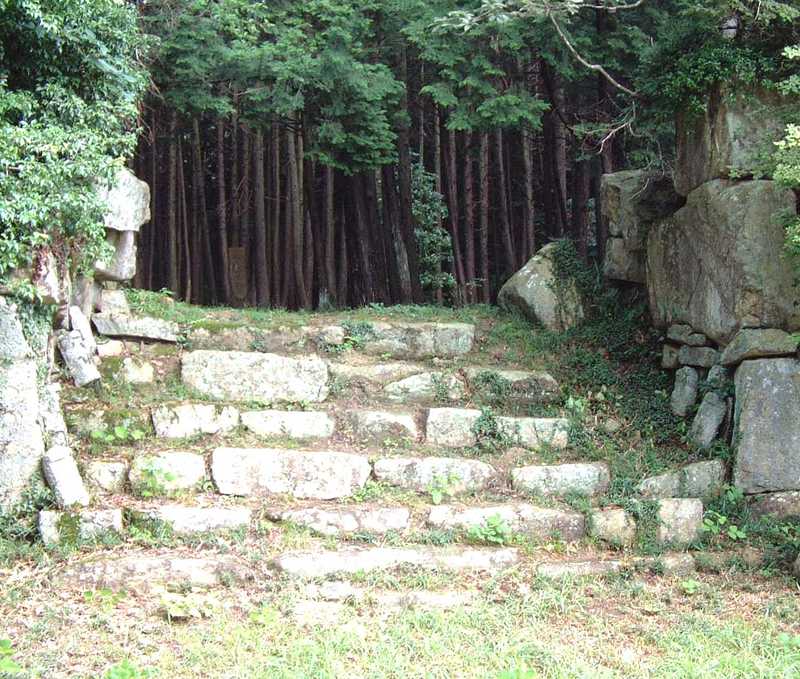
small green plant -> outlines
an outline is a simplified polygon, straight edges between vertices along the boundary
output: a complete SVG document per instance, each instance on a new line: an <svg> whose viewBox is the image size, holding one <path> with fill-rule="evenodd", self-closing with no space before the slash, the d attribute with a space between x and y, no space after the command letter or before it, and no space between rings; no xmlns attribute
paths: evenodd
<svg viewBox="0 0 800 679"><path fill-rule="evenodd" d="M690 579L681 582L680 587L684 594L688 596L692 596L696 594L701 590L702 584L695 580Z"/></svg>
<svg viewBox="0 0 800 679"><path fill-rule="evenodd" d="M431 497L431 502L435 505L439 505L443 502L445 498L451 498L457 493L461 480L457 474L451 473L445 475L435 475L428 487L428 491Z"/></svg>
<svg viewBox="0 0 800 679"><path fill-rule="evenodd" d="M139 496L146 499L169 494L169 485L177 479L176 475L172 472L161 468L156 460L147 460L141 465L140 478L136 484L136 490Z"/></svg>
<svg viewBox="0 0 800 679"><path fill-rule="evenodd" d="M472 426L472 432L480 449L490 452L500 452L512 446L518 437L510 435L507 427L503 427L490 409L484 408L481 413Z"/></svg>
<svg viewBox="0 0 800 679"><path fill-rule="evenodd" d="M140 441L146 436L146 432L138 428L130 428L123 424L121 424L109 429L95 430L90 433L90 438L95 442L111 445L123 444Z"/></svg>
<svg viewBox="0 0 800 679"><path fill-rule="evenodd" d="M479 400L494 404L501 403L511 395L512 387L512 383L497 372L487 370L479 372L471 381L471 385L476 396Z"/></svg>
<svg viewBox="0 0 800 679"><path fill-rule="evenodd" d="M149 670L143 670L132 664L127 659L109 669L104 676L104 679L152 679L155 675Z"/></svg>
<svg viewBox="0 0 800 679"><path fill-rule="evenodd" d="M344 333L344 338L342 342L337 344L326 343L325 350L330 353L342 353L351 350L363 349L367 342L375 338L376 334L370 322L345 320L341 323Z"/></svg>
<svg viewBox="0 0 800 679"><path fill-rule="evenodd" d="M448 403L451 399L450 376L446 374L437 374L435 373L431 375L431 382L433 390L434 401L438 403Z"/></svg>
<svg viewBox="0 0 800 679"><path fill-rule="evenodd" d="M88 590L84 592L84 599L87 603L96 605L105 611L109 611L113 609L127 597L127 592L123 590L117 591L105 588L97 590Z"/></svg>
<svg viewBox="0 0 800 679"><path fill-rule="evenodd" d="M727 516L713 510L708 510L704 516L702 528L703 532L715 537L722 535L734 541L738 541L746 539L747 535L739 526L730 522Z"/></svg>
<svg viewBox="0 0 800 679"><path fill-rule="evenodd" d="M502 516L495 514L488 517L483 524L470 527L467 533L467 537L470 542L482 544L501 545L507 544L512 541L513 535L511 528Z"/></svg>
<svg viewBox="0 0 800 679"><path fill-rule="evenodd" d="M534 671L529 669L524 665L501 672L497 677L497 679L537 679L537 675Z"/></svg>
<svg viewBox="0 0 800 679"><path fill-rule="evenodd" d="M0 676L8 676L13 677L18 675L22 672L22 668L14 661L13 656L16 654L13 648L11 641L7 639L0 639Z"/></svg>

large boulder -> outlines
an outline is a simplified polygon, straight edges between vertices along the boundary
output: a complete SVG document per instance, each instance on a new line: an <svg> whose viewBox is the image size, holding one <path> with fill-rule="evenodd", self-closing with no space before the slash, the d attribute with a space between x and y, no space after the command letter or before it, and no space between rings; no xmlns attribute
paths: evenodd
<svg viewBox="0 0 800 679"><path fill-rule="evenodd" d="M721 85L709 93L704 114L680 113L676 120L677 154L675 172L675 186L680 195L686 195L704 183L712 179L758 176L764 171L775 140L781 137L785 127L786 116L797 103L782 97L775 92L760 88L747 91L738 86L733 92L728 85Z"/></svg>
<svg viewBox="0 0 800 679"><path fill-rule="evenodd" d="M800 380L800 361L788 358L745 360L738 368L735 377L736 396L735 423L736 458L733 475L734 484L748 494L772 491L800 490Z"/></svg>
<svg viewBox="0 0 800 679"><path fill-rule="evenodd" d="M100 197L106 202L108 210L105 217L105 227L110 230L121 232L129 231L138 232L141 226L150 220L150 191L147 183L138 179L131 171L123 167L118 173L114 184L110 187L100 190Z"/></svg>
<svg viewBox="0 0 800 679"><path fill-rule="evenodd" d="M507 310L517 310L531 320L540 323L550 330L563 331L576 325L584 318L584 311L576 284L572 278L558 279L554 264L559 243L550 243L542 248L516 273L503 285L498 296L498 303Z"/></svg>
<svg viewBox="0 0 800 679"><path fill-rule="evenodd" d="M685 201L675 192L671 178L642 170L629 170L601 176L601 210L608 227L609 238L605 246L604 275L611 279L640 283L645 282L647 232L651 224L677 210Z"/></svg>
<svg viewBox="0 0 800 679"><path fill-rule="evenodd" d="M795 195L770 181L733 182L715 179L690 192L685 206L650 230L647 248L647 274L651 313L656 327L666 327L673 323L687 323L719 344L726 344L741 327L771 327L792 330L800 328L800 290L795 285L795 271L790 261L782 256L785 235L778 214L795 210Z"/></svg>

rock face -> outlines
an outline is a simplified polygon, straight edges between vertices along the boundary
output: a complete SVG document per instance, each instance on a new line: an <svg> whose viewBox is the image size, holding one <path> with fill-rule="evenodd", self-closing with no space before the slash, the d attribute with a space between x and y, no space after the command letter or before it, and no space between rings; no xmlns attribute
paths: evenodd
<svg viewBox="0 0 800 679"><path fill-rule="evenodd" d="M764 160L773 149L773 141L781 137L785 126L781 112L798 104L761 88L750 91L730 91L728 86L724 85L712 91L709 95L705 114L696 116L678 115L676 127L677 155L675 171L675 186L680 195L687 195L703 183L718 178L750 176L764 165Z"/></svg>
<svg viewBox="0 0 800 679"><path fill-rule="evenodd" d="M550 330L562 331L577 325L585 316L577 287L572 279L558 281L554 269L554 258L558 243L552 243L545 246L502 286L498 296L498 303L505 309L519 311L532 321L540 323Z"/></svg>
<svg viewBox="0 0 800 679"><path fill-rule="evenodd" d="M516 468L511 471L512 482L515 489L538 495L555 495L560 496L572 493L577 493L590 496L602 494L607 489L610 482L610 475L608 467L605 463L573 463L556 465L538 465Z"/></svg>
<svg viewBox="0 0 800 679"><path fill-rule="evenodd" d="M185 384L200 393L215 399L239 401L257 401L267 403L296 402L320 402L325 400L329 394L327 364L316 356L294 358L273 354L198 350L184 354L182 358L182 379Z"/></svg>
<svg viewBox="0 0 800 679"><path fill-rule="evenodd" d="M716 364L719 360L719 353L714 349L709 347L683 346L679 349L678 360L681 365L686 365L704 368L709 368Z"/></svg>
<svg viewBox="0 0 800 679"><path fill-rule="evenodd" d="M278 449L251 449L217 448L212 454L212 475L220 493L232 495L271 494L288 494L300 499L335 499L348 497L364 485L370 474L370 464L366 458L355 454L326 451L307 452Z"/></svg>
<svg viewBox="0 0 800 679"><path fill-rule="evenodd" d="M325 439L333 435L335 428L335 420L325 412L268 410L260 411L243 412L241 416L242 425L257 435L266 437L283 436L296 440L309 439Z"/></svg>
<svg viewBox="0 0 800 679"><path fill-rule="evenodd" d="M683 367L676 372L674 388L671 396L670 403L673 414L679 417L685 417L696 402L699 384L699 374L694 368L688 367Z"/></svg>
<svg viewBox="0 0 800 679"><path fill-rule="evenodd" d="M797 355L798 341L786 332L776 329L765 329L747 328L739 331L723 352L720 362L726 366L736 365L745 360L760 358L779 357Z"/></svg>
<svg viewBox="0 0 800 679"><path fill-rule="evenodd" d="M716 438L727 414L728 408L726 401L719 393L713 391L707 393L702 400L689 431L689 440L695 445L701 448L709 448Z"/></svg>
<svg viewBox="0 0 800 679"><path fill-rule="evenodd" d="M639 486L639 491L642 496L649 498L672 498L676 497L709 499L713 497L722 490L725 480L726 471L725 464L720 460L710 460L687 465L676 471L647 478L642 481Z"/></svg>
<svg viewBox="0 0 800 679"><path fill-rule="evenodd" d="M495 469L489 465L480 461L455 458L427 457L425 458L388 458L377 460L374 465L374 472L377 479L399 487L420 492L430 492L434 486L441 487L449 496L483 489L489 485L496 475Z"/></svg>
<svg viewBox="0 0 800 679"><path fill-rule="evenodd" d="M227 406L221 408L212 404L188 404L163 405L156 408L152 411L151 416L156 436L162 438L186 438L202 434L216 434L230 431L239 425L240 418L239 411L233 407Z"/></svg>
<svg viewBox="0 0 800 679"><path fill-rule="evenodd" d="M493 419L502 434L513 444L533 449L547 445L556 448L564 448L567 444L567 420L560 418L521 418L498 416ZM477 443L476 428L482 415L480 410L451 408L435 408L429 410L427 422L427 441L431 444L446 447L466 447Z"/></svg>
<svg viewBox="0 0 800 679"><path fill-rule="evenodd" d="M310 507L296 509L269 511L270 518L277 521L287 521L310 529L322 535L335 535L359 533L382 535L390 531L401 532L408 528L410 520L410 510L404 507L348 508L331 508Z"/></svg>
<svg viewBox="0 0 800 679"><path fill-rule="evenodd" d="M124 282L133 278L136 273L137 250L136 241L136 233L132 231L119 231L108 230L106 240L113 253L107 261L100 260L95 263L94 276L99 281Z"/></svg>
<svg viewBox="0 0 800 679"><path fill-rule="evenodd" d="M131 231L138 232L141 225L150 221L150 191L147 183L138 179L135 175L125 168L121 168L118 173L115 182L111 187L100 191L100 198L107 203L107 210L105 218L105 227L111 230L121 232Z"/></svg>
<svg viewBox="0 0 800 679"><path fill-rule="evenodd" d="M795 273L791 261L779 255L783 252L784 229L775 215L782 211L795 212L795 195L770 181L753 181L737 183L723 180L712 180L689 193L686 205L669 218L651 228L647 248L648 290L653 321L660 328L676 322L687 323L718 343L726 344L741 327L769 327L793 330L800 327L800 289L794 286Z"/></svg>
<svg viewBox="0 0 800 679"><path fill-rule="evenodd" d="M58 507L68 508L74 505L88 506L89 502L89 497L71 450L65 446L56 446L47 451L42 460L42 465L45 478L53 491Z"/></svg>
<svg viewBox="0 0 800 679"><path fill-rule="evenodd" d="M754 493L800 489L800 379L800 360L784 358L744 361L735 373L736 398L735 423L736 458L733 475L734 484L748 493Z"/></svg>
<svg viewBox="0 0 800 679"><path fill-rule="evenodd" d="M439 505L431 508L427 520L428 525L438 528L466 530L471 528L484 526L489 520L497 517L501 519L509 529L515 532L521 532L538 539L548 539L557 534L562 540L572 541L581 539L585 533L585 523L583 515L577 512L538 507L530 504L518 503L517 504L476 507L463 507L451 505Z"/></svg>
<svg viewBox="0 0 800 679"><path fill-rule="evenodd" d="M646 276L646 242L648 229L653 222L667 216L682 205L683 201L675 191L670 178L639 170L631 170L603 175L601 179L601 208L608 227L610 237L606 243L604 266L604 273L607 278L643 284Z"/></svg>
<svg viewBox="0 0 800 679"><path fill-rule="evenodd" d="M791 517L800 517L800 491L788 491L784 492L768 493L762 495L752 496L749 503L751 514L756 517L767 516L772 516L778 519L783 519Z"/></svg>
<svg viewBox="0 0 800 679"><path fill-rule="evenodd" d="M111 313L98 313L93 315L92 320L98 332L109 337L127 337L137 339L160 341L173 343L177 342L179 329L176 323L155 318L130 316Z"/></svg>

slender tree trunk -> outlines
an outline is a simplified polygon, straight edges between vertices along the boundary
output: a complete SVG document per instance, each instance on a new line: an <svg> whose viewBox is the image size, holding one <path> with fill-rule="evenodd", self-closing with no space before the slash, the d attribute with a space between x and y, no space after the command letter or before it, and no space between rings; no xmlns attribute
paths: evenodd
<svg viewBox="0 0 800 679"><path fill-rule="evenodd" d="M218 118L217 123L217 205L217 220L218 242L220 250L220 278L223 301L229 303L231 296L230 273L228 259L227 208L227 195L225 177L225 123L222 118Z"/></svg>
<svg viewBox="0 0 800 679"><path fill-rule="evenodd" d="M355 205L358 242L359 261L362 277L364 302L370 302L374 301L375 284L374 283L371 240L368 222L367 209L365 203L365 188L363 175L354 175L351 185L353 189L354 205Z"/></svg>
<svg viewBox="0 0 800 679"><path fill-rule="evenodd" d="M337 281L337 300L341 308L348 305L348 285L349 265L346 220L343 208L340 213L338 236L338 242L339 254L338 261L339 265Z"/></svg>
<svg viewBox="0 0 800 679"><path fill-rule="evenodd" d="M434 105L434 162L435 190L437 194L443 195L442 184L442 159L440 114L438 105ZM441 285L437 283L435 290L435 300L437 304L443 305L443 291ZM435 267L435 273L438 282L442 273L442 263L438 261Z"/></svg>
<svg viewBox="0 0 800 679"><path fill-rule="evenodd" d="M254 165L254 223L253 254L252 259L255 271L255 283L256 303L258 307L268 307L271 301L269 267L267 256L267 227L266 220L264 159L264 139L262 129L258 128L256 132L254 141L255 151L253 155Z"/></svg>
<svg viewBox="0 0 800 679"><path fill-rule="evenodd" d="M535 234L535 201L533 167L533 136L529 129L524 129L522 133L524 171L525 175L525 201L523 215L524 222L523 227L523 244L519 266L523 266L532 256L536 251Z"/></svg>
<svg viewBox="0 0 800 679"><path fill-rule="evenodd" d="M577 245L578 252L584 261L588 260L588 202L590 186L590 177L588 161L582 160L575 165L574 172L574 188L572 198L572 229Z"/></svg>
<svg viewBox="0 0 800 679"><path fill-rule="evenodd" d="M498 194L501 219L501 239L506 267L505 273L509 276L516 270L516 263L511 234L510 212L509 207L506 168L504 152L504 137L501 129L496 129L495 134L495 145L496 159L499 172Z"/></svg>
<svg viewBox="0 0 800 679"><path fill-rule="evenodd" d="M487 132L481 132L480 138L479 173L480 198L479 233L479 254L482 301L486 304L491 303L491 284L489 276L489 208L490 199L489 172L489 137Z"/></svg>
<svg viewBox="0 0 800 679"><path fill-rule="evenodd" d="M390 230L399 288L400 300L404 305L414 301L408 254L405 247L405 243L400 233L399 222L401 218L400 211L397 204L398 200L395 188L395 180L393 168L387 165L382 170L383 207L385 216L384 221Z"/></svg>
<svg viewBox="0 0 800 679"><path fill-rule="evenodd" d="M332 167L326 165L325 170L325 205L324 210L326 231L325 246L325 264L326 286L332 302L336 307L339 303L336 276L336 262L335 239L336 235L334 203L334 190L335 174Z"/></svg>
<svg viewBox="0 0 800 679"><path fill-rule="evenodd" d="M305 288L304 261L303 257L304 251L304 228L302 190L300 178L300 163L298 163L298 151L296 141L296 131L287 127L286 140L287 144L290 208L290 217L288 221L291 230L292 256L292 263L294 271L294 281L296 296L300 307L309 308L309 298Z"/></svg>
<svg viewBox="0 0 800 679"><path fill-rule="evenodd" d="M155 226L157 223L157 202L158 190L160 187L158 179L158 120L155 107L153 108L151 124L152 136L150 166L150 177L151 181L150 185L151 219L147 248L146 270L145 287L152 290L154 286L154 274Z"/></svg>
<svg viewBox="0 0 800 679"><path fill-rule="evenodd" d="M179 196L181 233L183 248L182 266L183 282L183 298L190 302L192 298L192 280L191 273L192 252L190 246L189 224L183 154L183 143L180 138L178 141L177 160L177 178L179 190Z"/></svg>
<svg viewBox="0 0 800 679"><path fill-rule="evenodd" d="M454 270L456 282L456 301L459 305L463 297L463 289L465 277L461 250L459 222L460 218L458 199L457 145L456 131L450 131L448 138L447 169L447 186L450 233L452 241Z"/></svg>
<svg viewBox="0 0 800 679"><path fill-rule="evenodd" d="M473 304L477 301L476 280L475 243L475 210L473 169L474 165L473 150L473 135L471 131L466 134L464 153L464 185L465 207L465 267L466 301Z"/></svg>
<svg viewBox="0 0 800 679"><path fill-rule="evenodd" d="M205 281L203 275L204 271L203 260L204 253L203 246L204 231L208 226L201 223L200 184L205 181L202 165L202 153L200 144L199 125L197 119L193 119L192 124L193 129L191 166L192 170L192 248L191 275L193 283L193 289L192 302L196 304L202 304Z"/></svg>
<svg viewBox="0 0 800 679"><path fill-rule="evenodd" d="M178 252L177 195L177 114L174 110L170 115L169 130L168 167L168 199L167 212L168 216L167 229L167 285L172 294L179 295L179 256Z"/></svg>

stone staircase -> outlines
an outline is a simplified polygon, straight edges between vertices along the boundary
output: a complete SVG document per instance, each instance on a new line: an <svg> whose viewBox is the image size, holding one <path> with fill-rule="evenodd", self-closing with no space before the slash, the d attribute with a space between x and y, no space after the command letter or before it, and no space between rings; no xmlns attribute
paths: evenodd
<svg viewBox="0 0 800 679"><path fill-rule="evenodd" d="M543 463L543 457L564 453L569 445L569 421L559 409L562 392L550 374L486 363L477 350L478 334L470 323L386 323L319 325L274 330L240 327L215 331L185 329L112 315L102 327L118 346L115 359L152 364L162 383L175 382L189 398L154 404L146 414L154 434L118 456L114 447L77 456L91 499L90 506L40 513L40 529L45 542L100 539L111 531L124 538L141 522L166 527L173 538L238 534L247 540L300 527L314 535L311 548L270 551L267 572L309 580L347 579L364 573L403 570L492 574L511 568L528 568L533 576L556 577L615 573L625 569L686 573L694 568L692 556L682 551L649 559L620 549L635 542L637 527L634 517L621 508L596 506L612 479L604 462ZM260 567L234 556L163 547L147 553L97 554L61 574L87 584L114 586L117 581L180 581L189 586L221 584L221 573L235 573L235 579L253 578ZM657 540L680 551L698 537L704 506L697 498L669 498L659 504ZM142 327L159 327L143 341L132 341ZM72 422L88 416L80 406L71 415ZM579 512L569 502L577 497L585 498ZM492 411L479 408L491 396Z"/></svg>

